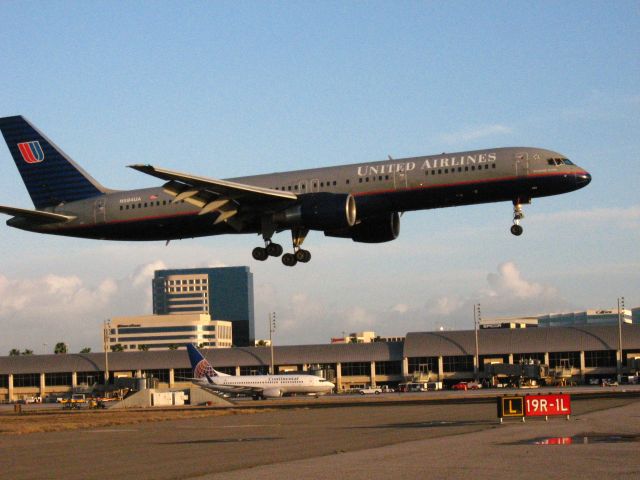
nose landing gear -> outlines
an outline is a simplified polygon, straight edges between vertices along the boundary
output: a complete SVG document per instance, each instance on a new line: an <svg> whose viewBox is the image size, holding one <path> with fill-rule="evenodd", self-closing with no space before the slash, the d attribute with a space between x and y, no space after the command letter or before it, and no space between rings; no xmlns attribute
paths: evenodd
<svg viewBox="0 0 640 480"><path fill-rule="evenodd" d="M517 199L513 201L514 210L513 208L513 224L510 229L511 233L516 236L520 236L523 232L523 228L520 224L520 220L522 220L525 216L523 211L522 206L520 199ZM528 201L524 203L531 203Z"/></svg>

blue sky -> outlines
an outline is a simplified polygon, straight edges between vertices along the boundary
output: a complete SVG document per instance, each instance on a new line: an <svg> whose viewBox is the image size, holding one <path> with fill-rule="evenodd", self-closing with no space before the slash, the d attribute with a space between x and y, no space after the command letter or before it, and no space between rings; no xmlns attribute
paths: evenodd
<svg viewBox="0 0 640 480"><path fill-rule="evenodd" d="M249 254L259 239L253 236L215 237L164 244L110 243L40 236L2 226L0 238L0 354L12 348L46 350L57 341L66 341L73 350L100 344L99 324L109 316L148 313L152 268L249 264L256 278L256 334L265 336L268 310L278 311L277 343L322 343L342 332L372 329L385 336L436 328L471 328L474 302L482 303L484 317L612 307L623 294L629 306L640 306L640 161L640 14L637 2L614 2L402 2L189 2L1 2L0 115L24 114L105 186L122 189L156 185L154 180L124 167L132 163L144 163L219 178L277 171L498 146L539 146L562 152L594 175L588 188L563 196L535 200L526 210L525 235L516 239L510 235L511 205L507 203L404 214L400 239L385 245L364 245L312 233L305 244L315 256L310 264L287 269L278 262L255 263ZM0 205L33 206L5 146L0 146Z"/></svg>

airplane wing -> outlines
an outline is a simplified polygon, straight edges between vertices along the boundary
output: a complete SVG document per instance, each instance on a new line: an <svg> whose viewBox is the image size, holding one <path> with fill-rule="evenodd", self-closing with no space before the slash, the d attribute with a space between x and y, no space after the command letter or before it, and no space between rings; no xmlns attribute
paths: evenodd
<svg viewBox="0 0 640 480"><path fill-rule="evenodd" d="M191 175L155 167L151 165L136 164L129 167L136 170L167 181L163 187L165 192L175 197L173 201L176 202L184 200L201 208L199 215L217 211L219 215L215 222L228 221L238 214L241 207L247 211L254 210L258 213L280 205L286 204L297 200L297 195L293 193L229 181Z"/></svg>
<svg viewBox="0 0 640 480"><path fill-rule="evenodd" d="M241 386L235 385L228 385L206 384L199 384L202 388L220 392L231 393L257 394L261 394L264 389L260 387Z"/></svg>
<svg viewBox="0 0 640 480"><path fill-rule="evenodd" d="M33 210L4 206L0 206L0 213L11 215L18 218L22 218L30 222L45 224L48 223L57 223L68 222L75 219L77 217L38 210Z"/></svg>

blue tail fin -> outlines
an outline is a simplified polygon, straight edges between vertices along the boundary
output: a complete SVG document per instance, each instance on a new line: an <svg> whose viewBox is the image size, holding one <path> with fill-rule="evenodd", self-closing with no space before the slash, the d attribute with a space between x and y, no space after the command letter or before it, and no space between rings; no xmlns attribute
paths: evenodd
<svg viewBox="0 0 640 480"><path fill-rule="evenodd" d="M0 129L36 208L40 209L82 199L93 197L109 191L90 176L45 136L32 125L22 116L0 118Z"/></svg>
<svg viewBox="0 0 640 480"><path fill-rule="evenodd" d="M187 348L193 373L194 378L212 377L217 375L217 373L196 347L192 344L187 344Z"/></svg>

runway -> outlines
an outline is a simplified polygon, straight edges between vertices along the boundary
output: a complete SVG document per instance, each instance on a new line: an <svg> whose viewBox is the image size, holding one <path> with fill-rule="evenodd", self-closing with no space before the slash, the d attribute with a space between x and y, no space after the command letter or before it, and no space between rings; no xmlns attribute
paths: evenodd
<svg viewBox="0 0 640 480"><path fill-rule="evenodd" d="M640 435L640 398L587 399L574 402L572 420L559 419L498 425L495 405L486 403L424 404L371 404L320 408L264 409L256 413L59 432L18 435L0 435L0 461L3 478L147 478L152 479L235 478L381 478L425 478L491 478L511 476L515 478L595 478L599 477L636 478L640 471L637 442L558 446L529 445L528 440L544 437L563 437L590 433Z"/></svg>

